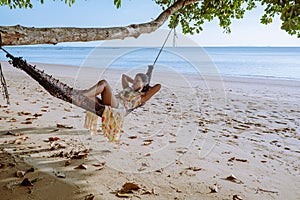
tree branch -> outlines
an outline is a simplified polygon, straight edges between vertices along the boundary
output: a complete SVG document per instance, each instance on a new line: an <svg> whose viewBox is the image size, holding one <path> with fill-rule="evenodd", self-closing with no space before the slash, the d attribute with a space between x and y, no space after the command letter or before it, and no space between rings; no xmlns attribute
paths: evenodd
<svg viewBox="0 0 300 200"><path fill-rule="evenodd" d="M132 37L137 38L142 34L149 33L153 32L163 25L171 15L182 8L182 7L200 1L198 0L178 0L167 9L162 12L155 20L145 23L138 24L134 24L123 27L99 28L85 28L65 27L57 28L59 27L49 28L42 28L26 27L18 25L14 26L0 26L0 30L2 38L2 45L21 45L44 44L55 44L63 42L95 41L98 40L108 40L123 39L128 37Z"/></svg>

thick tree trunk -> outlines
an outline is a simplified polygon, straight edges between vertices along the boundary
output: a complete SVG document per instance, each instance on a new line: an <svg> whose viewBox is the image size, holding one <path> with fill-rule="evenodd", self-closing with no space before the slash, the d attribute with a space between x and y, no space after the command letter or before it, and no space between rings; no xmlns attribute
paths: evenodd
<svg viewBox="0 0 300 200"><path fill-rule="evenodd" d="M59 28L42 28L26 27L18 25L16 26L0 26L0 30L2 37L2 45L21 45L44 44L56 44L62 42L94 41L99 40L106 40L123 39L129 37L133 37L137 38L142 34L149 33L153 32L163 25L171 15L182 8L182 7L199 1L200 0L177 0L174 4L164 11L154 20L146 23L138 24L133 24L128 26L122 27L100 28L75 28L71 27Z"/></svg>

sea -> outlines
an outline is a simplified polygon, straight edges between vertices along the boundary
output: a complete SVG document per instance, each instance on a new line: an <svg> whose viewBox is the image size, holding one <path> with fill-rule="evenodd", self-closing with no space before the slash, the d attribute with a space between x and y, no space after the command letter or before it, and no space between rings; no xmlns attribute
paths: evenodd
<svg viewBox="0 0 300 200"><path fill-rule="evenodd" d="M96 47L52 46L45 46L23 46L5 47L6 50L16 57L23 57L27 62L40 63L69 65L79 67L86 67L105 68L129 70L155 64L155 70L159 71L172 71L177 73L194 74L204 75L202 74L216 73L222 76L277 79L292 80L300 81L300 47L165 47L164 49L151 47L104 47L100 46ZM0 60L7 60L4 52L0 52Z"/></svg>

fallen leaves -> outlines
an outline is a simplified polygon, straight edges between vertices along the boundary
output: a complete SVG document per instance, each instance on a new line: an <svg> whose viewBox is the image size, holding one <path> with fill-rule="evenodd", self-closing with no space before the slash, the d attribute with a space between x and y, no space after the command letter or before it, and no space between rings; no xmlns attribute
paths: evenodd
<svg viewBox="0 0 300 200"><path fill-rule="evenodd" d="M62 151L55 153L49 157L60 157L72 159L83 159L87 158L87 157L89 154L89 149L85 149L85 150L76 151L72 150L70 152L66 152Z"/></svg>
<svg viewBox="0 0 300 200"><path fill-rule="evenodd" d="M148 189L142 187L135 183L129 182L128 182L124 184L123 185L121 189L114 192L117 197L122 198L131 198L134 194L135 196L140 195L144 195L148 194L149 195L153 194L156 195L154 189L150 190L146 190Z"/></svg>
<svg viewBox="0 0 300 200"><path fill-rule="evenodd" d="M55 141L59 141L61 139L57 137L49 137L48 140L50 142Z"/></svg>
<svg viewBox="0 0 300 200"><path fill-rule="evenodd" d="M133 136L128 136L129 139L136 139L138 137L135 135Z"/></svg>
<svg viewBox="0 0 300 200"><path fill-rule="evenodd" d="M198 167L189 167L185 169L187 169L188 170L197 171L204 170L202 168Z"/></svg>
<svg viewBox="0 0 300 200"><path fill-rule="evenodd" d="M88 167L88 166L84 164L81 164L74 168L75 169L85 169L85 171Z"/></svg>
<svg viewBox="0 0 300 200"><path fill-rule="evenodd" d="M218 193L219 189L219 186L215 183L214 185L209 187L210 191L211 189L210 193Z"/></svg>
<svg viewBox="0 0 300 200"><path fill-rule="evenodd" d="M233 182L239 184L243 184L243 182L235 177L232 173L231 175L223 179L225 180Z"/></svg>
<svg viewBox="0 0 300 200"><path fill-rule="evenodd" d="M36 178L31 181L27 178L26 178L21 182L21 186L34 186L33 183L37 182L43 179L42 177L37 177L39 178Z"/></svg>
<svg viewBox="0 0 300 200"><path fill-rule="evenodd" d="M100 167L96 170L98 171L104 169L104 168L106 164L106 162L102 162L97 164L92 164L93 166L98 167Z"/></svg>
<svg viewBox="0 0 300 200"><path fill-rule="evenodd" d="M95 196L96 195L90 194L86 196L85 195L85 200L93 200Z"/></svg>
<svg viewBox="0 0 300 200"><path fill-rule="evenodd" d="M233 195L233 200L243 200L243 198L241 196L237 195Z"/></svg>
<svg viewBox="0 0 300 200"><path fill-rule="evenodd" d="M26 172L21 170L18 170L16 173L16 177L21 178L25 176Z"/></svg>
<svg viewBox="0 0 300 200"><path fill-rule="evenodd" d="M248 160L246 159L241 159L233 157L227 160L230 162L236 161L241 162L248 162Z"/></svg>
<svg viewBox="0 0 300 200"><path fill-rule="evenodd" d="M18 138L12 143L19 145L24 143L28 138L29 137L20 137L22 138Z"/></svg>
<svg viewBox="0 0 300 200"><path fill-rule="evenodd" d="M61 124L56 124L57 128L59 128L72 129L73 127L74 126L70 126Z"/></svg>
<svg viewBox="0 0 300 200"><path fill-rule="evenodd" d="M17 136L22 136L24 134L22 133L14 133L10 131L9 130L6 134L6 135Z"/></svg>
<svg viewBox="0 0 300 200"><path fill-rule="evenodd" d="M55 176L59 178L66 178L66 175L64 173L60 172L55 172Z"/></svg>
<svg viewBox="0 0 300 200"><path fill-rule="evenodd" d="M184 174L188 176L196 176L196 174L194 173L189 173L189 171L191 171L195 172L203 170L203 168L197 167L189 167L187 168L186 168L179 173L179 175L183 175Z"/></svg>
<svg viewBox="0 0 300 200"><path fill-rule="evenodd" d="M143 146L147 146L151 144L152 144L153 140L151 139L147 139L143 141Z"/></svg>
<svg viewBox="0 0 300 200"><path fill-rule="evenodd" d="M20 116L26 115L30 115L32 113L21 111L23 112L20 112L16 113Z"/></svg>
<svg viewBox="0 0 300 200"><path fill-rule="evenodd" d="M21 183L22 186L33 186L33 185L29 179L27 178L25 178Z"/></svg>

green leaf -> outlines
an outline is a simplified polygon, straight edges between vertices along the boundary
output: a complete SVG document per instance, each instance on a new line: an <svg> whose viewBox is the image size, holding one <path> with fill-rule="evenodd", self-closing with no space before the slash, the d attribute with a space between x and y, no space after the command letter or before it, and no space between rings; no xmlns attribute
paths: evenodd
<svg viewBox="0 0 300 200"><path fill-rule="evenodd" d="M114 5L117 7L115 8L120 8L121 6L121 0L114 0Z"/></svg>

